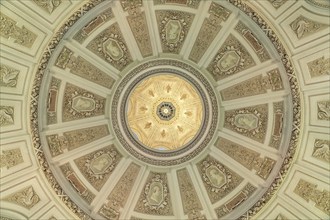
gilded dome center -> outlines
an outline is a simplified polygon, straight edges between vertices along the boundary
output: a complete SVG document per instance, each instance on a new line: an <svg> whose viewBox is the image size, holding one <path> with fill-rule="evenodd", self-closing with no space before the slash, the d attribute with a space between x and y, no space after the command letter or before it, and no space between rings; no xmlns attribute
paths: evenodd
<svg viewBox="0 0 330 220"><path fill-rule="evenodd" d="M155 150L169 151L178 149L189 143L197 134L202 124L203 116L203 107L201 98L194 86L184 79L173 74L161 74L146 78L139 83L132 91L128 99L127 114L127 124L136 139L146 147Z"/></svg>

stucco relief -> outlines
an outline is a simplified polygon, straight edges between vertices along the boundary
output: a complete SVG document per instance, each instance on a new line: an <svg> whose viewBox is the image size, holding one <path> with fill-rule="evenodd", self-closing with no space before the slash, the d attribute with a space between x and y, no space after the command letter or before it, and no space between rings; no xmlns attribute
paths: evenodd
<svg viewBox="0 0 330 220"><path fill-rule="evenodd" d="M199 162L197 166L205 187L208 193L210 200L213 204L215 203L228 194L238 186L243 180L243 178L210 156L207 156L206 158Z"/></svg>
<svg viewBox="0 0 330 220"><path fill-rule="evenodd" d="M137 204L136 203L135 211L148 214L157 215L173 215L172 206L170 198L170 194L167 183L167 178L165 173L150 173L146 183L141 194Z"/></svg>
<svg viewBox="0 0 330 220"><path fill-rule="evenodd" d="M276 10L277 9L279 8L289 0L268 0Z"/></svg>
<svg viewBox="0 0 330 220"><path fill-rule="evenodd" d="M9 169L18 165L24 162L20 148L13 148L15 149L6 150L2 150L0 156L0 168L6 167L6 169Z"/></svg>
<svg viewBox="0 0 330 220"><path fill-rule="evenodd" d="M326 162L330 163L330 140L315 139L314 143L314 147L313 151L312 156Z"/></svg>
<svg viewBox="0 0 330 220"><path fill-rule="evenodd" d="M1 12L0 13L0 22L1 20L0 29L0 36L4 37L6 39L14 39L14 43L18 44L25 47L30 48L32 47L38 35L34 33L28 29L24 26L21 26L21 27L17 25L18 22L11 18Z"/></svg>
<svg viewBox="0 0 330 220"><path fill-rule="evenodd" d="M12 106L0 106L0 127L8 126L10 125L14 125L14 112L15 114L14 107Z"/></svg>
<svg viewBox="0 0 330 220"><path fill-rule="evenodd" d="M54 77L53 76L50 83L50 87L48 93L47 112L47 124L53 124L57 123L57 110L58 94L61 84L62 81Z"/></svg>
<svg viewBox="0 0 330 220"><path fill-rule="evenodd" d="M226 120L224 126L224 127L250 138L263 144L265 138L267 126L268 111L268 107L267 103L262 105L249 107L233 110L229 110L225 112L225 116Z"/></svg>
<svg viewBox="0 0 330 220"><path fill-rule="evenodd" d="M66 83L65 90L63 100L63 108L62 119L64 122L69 121L85 118L96 116L103 115L105 110L105 98L101 97L86 90L69 83Z"/></svg>
<svg viewBox="0 0 330 220"><path fill-rule="evenodd" d="M154 5L165 4L174 4L186 6L193 8L196 8L197 9L200 3L200 0L154 0Z"/></svg>
<svg viewBox="0 0 330 220"><path fill-rule="evenodd" d="M38 195L35 191L33 187L34 186L28 186L16 192L11 194L3 199L4 200L18 205L22 207L30 210L32 208L40 201L40 197Z"/></svg>
<svg viewBox="0 0 330 220"><path fill-rule="evenodd" d="M312 78L321 76L326 75L330 75L330 58L326 58L323 56L307 63L309 71L310 74Z"/></svg>
<svg viewBox="0 0 330 220"><path fill-rule="evenodd" d="M81 172L87 180L96 190L100 191L101 189L109 178L113 171L116 167L122 157L116 149L115 145L111 145L100 150L96 151L84 156L74 160L74 161Z"/></svg>
<svg viewBox="0 0 330 220"><path fill-rule="evenodd" d="M319 31L324 29L329 26L328 25L317 22L307 18L301 15L293 21L290 25L291 28L295 33L298 39L302 39L303 38Z"/></svg>
<svg viewBox="0 0 330 220"><path fill-rule="evenodd" d="M118 23L113 23L110 27L103 31L96 37L87 45L87 49L91 50L94 53L112 65L119 70L123 70L126 66L132 62L132 59L130 53L122 35L122 33L119 27Z"/></svg>
<svg viewBox="0 0 330 220"><path fill-rule="evenodd" d="M255 63L252 57L238 40L234 36L230 34L213 59L207 68L207 69L217 81L239 72L255 65Z"/></svg>
<svg viewBox="0 0 330 220"><path fill-rule="evenodd" d="M320 120L324 120L329 121L330 119L330 100L324 100L326 101L321 101L317 102L317 118Z"/></svg>
<svg viewBox="0 0 330 220"><path fill-rule="evenodd" d="M14 88L17 86L17 82L20 71L14 68L7 65L1 64L0 65L0 87L9 87Z"/></svg>
<svg viewBox="0 0 330 220"><path fill-rule="evenodd" d="M168 53L179 53L189 30L194 17L194 15L190 13L185 12L173 11L167 10L169 11L156 11L156 14L158 25L163 52Z"/></svg>
<svg viewBox="0 0 330 220"><path fill-rule="evenodd" d="M36 4L44 10L48 12L50 15L62 2L62 0L33 0Z"/></svg>
<svg viewBox="0 0 330 220"><path fill-rule="evenodd" d="M274 148L279 149L280 148L283 130L284 122L284 102L282 101L280 102L274 102L273 105L273 123L272 134L269 145L270 146Z"/></svg>

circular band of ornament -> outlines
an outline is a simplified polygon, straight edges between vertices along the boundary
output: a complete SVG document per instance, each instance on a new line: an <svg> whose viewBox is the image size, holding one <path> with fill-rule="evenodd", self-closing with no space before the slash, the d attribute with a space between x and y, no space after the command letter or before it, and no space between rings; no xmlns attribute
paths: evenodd
<svg viewBox="0 0 330 220"><path fill-rule="evenodd" d="M211 141L216 129L218 121L218 106L216 96L209 82L198 70L187 64L176 60L166 59L157 59L140 65L135 68L126 75L119 84L114 95L112 100L111 119L115 133L119 141L128 152L138 159L150 164L164 166L176 165L187 161L193 158L201 152L208 144ZM203 114L200 127L195 136L186 144L174 150L167 150L167 151L152 149L141 143L129 127L127 119L127 101L134 88L142 81L147 78L164 73L183 78L192 85L200 96L203 108ZM174 114L174 106L168 104L168 111L171 111L170 105ZM155 108L162 107L163 104L170 102L161 102Z"/></svg>

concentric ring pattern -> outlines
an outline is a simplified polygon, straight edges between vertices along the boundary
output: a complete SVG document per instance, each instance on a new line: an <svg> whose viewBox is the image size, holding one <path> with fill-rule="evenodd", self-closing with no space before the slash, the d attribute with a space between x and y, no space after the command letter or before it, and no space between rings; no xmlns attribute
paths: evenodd
<svg viewBox="0 0 330 220"><path fill-rule="evenodd" d="M54 49L43 65L42 84L37 86L49 92L39 92L38 114L47 116L38 118L39 131L35 136L39 137L45 162L52 170L51 176L60 184L54 188L62 190L70 199L66 203L80 218L110 219L234 219L248 215L254 215L268 200L281 182L280 175L285 175L291 161L298 136L299 112L294 115L293 111L299 104L296 81L284 48L274 32L246 3L235 1L191 1L173 0L137 1L120 0L90 3L84 6L85 13L80 20L73 18L64 37L51 43Z"/></svg>

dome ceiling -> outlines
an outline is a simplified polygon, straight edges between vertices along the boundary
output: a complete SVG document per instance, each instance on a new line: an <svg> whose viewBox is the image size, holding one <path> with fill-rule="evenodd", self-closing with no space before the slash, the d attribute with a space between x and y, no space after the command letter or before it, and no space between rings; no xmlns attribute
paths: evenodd
<svg viewBox="0 0 330 220"><path fill-rule="evenodd" d="M54 50L46 55L40 66L39 78L42 82L35 82L40 93L32 92L39 97L37 114L38 118L38 131L34 135L39 138L43 149L39 156L47 161L41 165L51 168L52 173L47 174L51 183L55 177L57 184L53 185L56 191L64 191L71 200L65 203L81 218L110 219L114 218L151 219L159 218L174 219L187 218L191 219L236 218L246 214L253 215L261 208L260 201L268 201L281 182L279 175L284 176L294 153L300 120L297 86L290 63L285 56L286 52L273 31L248 5L222 1L120 1L86 4L83 8L87 13L80 18L73 16L72 20L50 45Z"/></svg>

